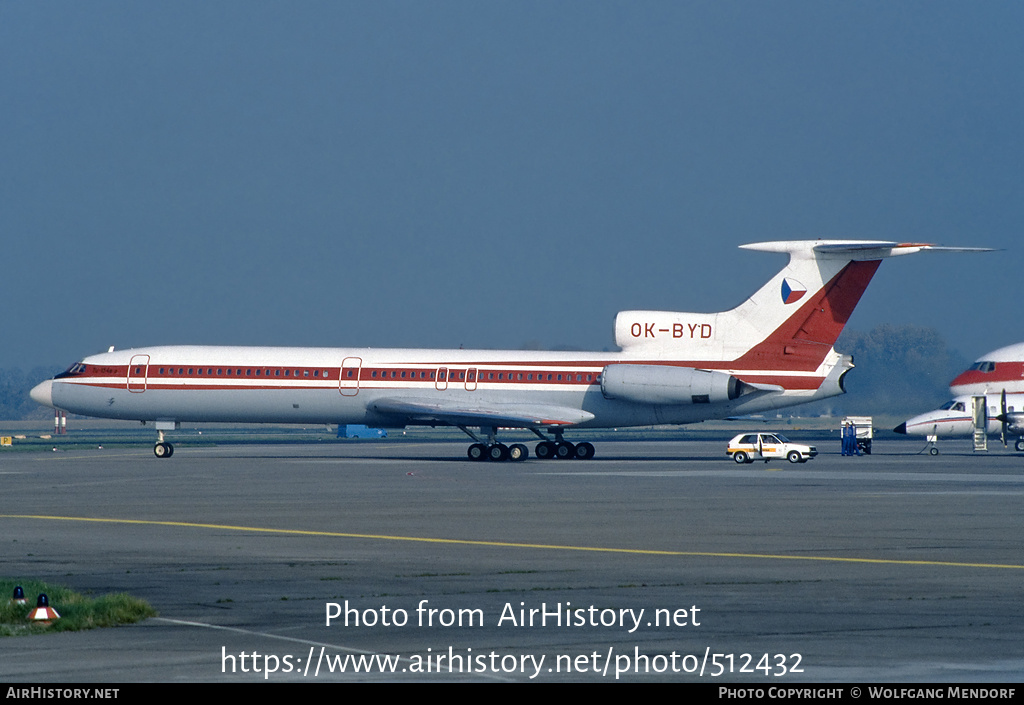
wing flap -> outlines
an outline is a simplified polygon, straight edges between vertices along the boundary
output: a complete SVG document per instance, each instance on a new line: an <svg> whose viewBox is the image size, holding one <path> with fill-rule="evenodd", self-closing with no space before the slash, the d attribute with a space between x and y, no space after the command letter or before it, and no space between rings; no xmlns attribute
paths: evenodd
<svg viewBox="0 0 1024 705"><path fill-rule="evenodd" d="M594 414L577 408L538 404L470 404L414 398L393 398L377 400L369 404L369 408L381 414L403 417L419 423L430 422L455 425L481 425L525 428L574 425L593 419Z"/></svg>

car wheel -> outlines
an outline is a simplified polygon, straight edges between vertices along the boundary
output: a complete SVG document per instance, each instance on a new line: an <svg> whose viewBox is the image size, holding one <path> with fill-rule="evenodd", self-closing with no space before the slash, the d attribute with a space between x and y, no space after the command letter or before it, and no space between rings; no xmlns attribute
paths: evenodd
<svg viewBox="0 0 1024 705"><path fill-rule="evenodd" d="M794 464L798 463L802 461L801 454L797 451L790 451L787 456L789 462Z"/></svg>
<svg viewBox="0 0 1024 705"><path fill-rule="evenodd" d="M743 464L747 462L747 457L746 453L742 452L736 452L733 456L734 461L739 464Z"/></svg>

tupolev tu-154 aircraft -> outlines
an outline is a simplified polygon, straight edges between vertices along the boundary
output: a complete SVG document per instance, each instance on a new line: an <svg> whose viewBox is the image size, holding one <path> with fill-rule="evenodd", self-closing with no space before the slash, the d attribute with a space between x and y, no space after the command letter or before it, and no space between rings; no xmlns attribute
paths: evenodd
<svg viewBox="0 0 1024 705"><path fill-rule="evenodd" d="M164 435L184 422L335 423L397 428L413 425L448 425L460 428L474 440L467 453L472 460L525 460L529 451L523 443L507 446L497 441L498 428L527 428L541 439L534 449L537 458L592 458L594 445L564 440L566 430L687 423L756 413L843 394L843 377L853 366L852 359L832 348L883 258L926 251L982 251L886 241L819 240L768 242L744 245L744 249L789 254L789 264L736 309L718 313L624 311L615 318L616 353L409 349L169 346L116 350L87 357L33 389L30 396L41 404L81 415L152 422L158 433L154 455L169 458L174 450Z"/></svg>

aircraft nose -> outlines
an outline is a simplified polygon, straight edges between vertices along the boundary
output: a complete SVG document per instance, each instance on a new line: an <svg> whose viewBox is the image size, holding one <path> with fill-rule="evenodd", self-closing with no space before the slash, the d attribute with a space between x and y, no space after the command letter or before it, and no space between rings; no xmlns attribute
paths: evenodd
<svg viewBox="0 0 1024 705"><path fill-rule="evenodd" d="M906 423L904 422L892 430L896 433L905 435L907 431Z"/></svg>
<svg viewBox="0 0 1024 705"><path fill-rule="evenodd" d="M46 380L33 388L30 392L30 397L39 404L46 406L53 407L52 398L52 380Z"/></svg>

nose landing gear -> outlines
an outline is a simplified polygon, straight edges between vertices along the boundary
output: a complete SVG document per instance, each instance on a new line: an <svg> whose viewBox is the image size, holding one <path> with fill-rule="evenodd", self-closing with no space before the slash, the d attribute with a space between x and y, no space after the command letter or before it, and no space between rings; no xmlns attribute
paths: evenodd
<svg viewBox="0 0 1024 705"><path fill-rule="evenodd" d="M172 456L174 451L173 445L165 441L164 430L158 430L158 441L154 447L154 453L157 458L167 458Z"/></svg>

